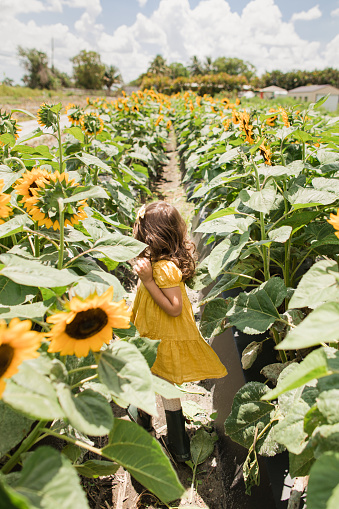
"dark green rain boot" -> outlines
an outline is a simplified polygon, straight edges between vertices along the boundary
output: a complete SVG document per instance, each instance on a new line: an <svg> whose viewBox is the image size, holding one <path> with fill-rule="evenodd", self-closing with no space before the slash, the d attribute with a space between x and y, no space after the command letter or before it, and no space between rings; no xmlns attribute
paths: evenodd
<svg viewBox="0 0 339 509"><path fill-rule="evenodd" d="M182 409L174 411L165 410L167 425L167 446L173 457L176 462L185 462L191 459L190 451L190 441L187 433L185 427L185 420L183 414Z"/></svg>
<svg viewBox="0 0 339 509"><path fill-rule="evenodd" d="M153 430L152 421L152 417L148 414L140 409L130 404L127 408L127 414L131 420L139 425L149 432Z"/></svg>

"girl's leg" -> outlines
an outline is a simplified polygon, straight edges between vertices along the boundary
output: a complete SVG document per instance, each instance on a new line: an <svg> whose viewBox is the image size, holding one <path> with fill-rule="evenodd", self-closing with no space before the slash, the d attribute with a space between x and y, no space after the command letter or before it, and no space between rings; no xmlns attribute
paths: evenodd
<svg viewBox="0 0 339 509"><path fill-rule="evenodd" d="M190 460L190 443L188 435L185 428L185 421L182 410L180 399L166 399L162 397L163 404L165 411L167 426L167 435L168 447L173 457L176 462L184 462Z"/></svg>

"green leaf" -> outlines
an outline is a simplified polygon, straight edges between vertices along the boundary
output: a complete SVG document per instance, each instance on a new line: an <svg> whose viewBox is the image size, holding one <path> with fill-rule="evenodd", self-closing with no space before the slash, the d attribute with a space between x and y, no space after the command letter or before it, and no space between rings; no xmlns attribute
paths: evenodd
<svg viewBox="0 0 339 509"><path fill-rule="evenodd" d="M162 396L167 399L171 399L180 398L182 395L182 391L172 384L154 375L153 376L153 388L156 393Z"/></svg>
<svg viewBox="0 0 339 509"><path fill-rule="evenodd" d="M266 331L275 321L281 319L277 309L281 304L288 294L285 286L283 280L277 277L274 277L248 293L244 292L234 299L233 305L227 312L227 317L231 325L248 334L258 334Z"/></svg>
<svg viewBox="0 0 339 509"><path fill-rule="evenodd" d="M171 466L170 462L155 439L150 436L144 429L134 423L119 419L115 419L113 428L109 436L110 441L109 445L103 448L102 452L111 459L117 462L130 472L133 477L164 502L169 502L182 496L184 489L180 483L175 472Z"/></svg>
<svg viewBox="0 0 339 509"><path fill-rule="evenodd" d="M145 359L150 369L152 367L156 359L157 354L157 350L160 343L160 341L154 340L148 338L142 337L132 337L127 341L137 347L137 349L141 352ZM115 328L114 333L121 337Z"/></svg>
<svg viewBox="0 0 339 509"><path fill-rule="evenodd" d="M260 486L260 473L259 466L257 458L256 450L250 450L248 454L244 463L243 468L243 474L245 486L245 493L250 496L251 494L251 490L252 486Z"/></svg>
<svg viewBox="0 0 339 509"><path fill-rule="evenodd" d="M233 207L227 207L229 208L219 210L219 211L213 213L206 218L203 222L204 223L205 223L214 219L218 219L217 218L229 215L233 215L239 212Z"/></svg>
<svg viewBox="0 0 339 509"><path fill-rule="evenodd" d="M9 308L3 307L5 308L0 307L0 319L4 319L8 320L17 317L21 319L27 319L43 321L45 315L50 306L54 303L54 299L50 299L49 301L43 302L38 302L31 304L27 304L12 306Z"/></svg>
<svg viewBox="0 0 339 509"><path fill-rule="evenodd" d="M232 149L227 151L220 156L217 162L218 165L221 165L227 163L231 161L238 155L239 155L239 150L238 148L234 148Z"/></svg>
<svg viewBox="0 0 339 509"><path fill-rule="evenodd" d="M96 166L106 171L106 172L111 174L112 172L111 168L99 158L91 154L85 153L80 154L82 155L77 155L77 154L73 157L75 157L81 161L84 165L89 166L91 165Z"/></svg>
<svg viewBox="0 0 339 509"><path fill-rule="evenodd" d="M107 476L114 475L118 469L119 465L115 463L109 461L97 460L89 460L84 463L79 465L74 465L78 474L88 478L96 478L100 476Z"/></svg>
<svg viewBox="0 0 339 509"><path fill-rule="evenodd" d="M313 452L313 448L310 446L306 446L300 454L296 455L292 453L289 453L289 472L292 478L297 477L302 477L308 475L311 467L315 460Z"/></svg>
<svg viewBox="0 0 339 509"><path fill-rule="evenodd" d="M328 302L321 305L314 310L295 328L290 331L285 338L276 348L279 349L284 350L305 348L318 345L325 342L327 343L339 340L339 330L338 326L339 314L339 302Z"/></svg>
<svg viewBox="0 0 339 509"><path fill-rule="evenodd" d="M95 289L99 295L105 292L108 288L112 286L114 290L113 297L113 301L118 302L126 295L126 292L122 286L119 280L114 275L99 269L97 270L92 270L85 275L86 276L79 277L77 287L77 294L82 296L80 297L85 298L91 293L93 293L93 289Z"/></svg>
<svg viewBox="0 0 339 509"><path fill-rule="evenodd" d="M86 200L90 198L94 199L95 198L101 198L108 199L109 197L107 193L103 187L99 186L95 186L91 185L92 186L83 186L75 187L72 196L69 197L63 200L64 203L68 203L77 202L81 200Z"/></svg>
<svg viewBox="0 0 339 509"><path fill-rule="evenodd" d="M27 498L20 495L11 488L5 483L5 477L1 475L0 480L0 509L34 509Z"/></svg>
<svg viewBox="0 0 339 509"><path fill-rule="evenodd" d="M143 251L146 247L145 243L140 242L133 238L128 236L117 233L113 233L106 237L103 237L96 242L93 247L96 250L104 254L109 258L113 260L118 262L122 262L127 261L135 257Z"/></svg>
<svg viewBox="0 0 339 509"><path fill-rule="evenodd" d="M301 399L291 407L289 414L274 427L274 437L278 442L286 447L290 453L300 454L306 446L308 436L304 429L304 418L310 407L306 402Z"/></svg>
<svg viewBox="0 0 339 509"><path fill-rule="evenodd" d="M80 485L79 479L70 461L57 450L47 446L42 446L29 455L23 466L20 477L14 483L13 487L19 494L23 495L29 499L33 508L54 509L59 506L65 509L89 509L86 497Z"/></svg>
<svg viewBox="0 0 339 509"><path fill-rule="evenodd" d="M319 411L323 414L329 424L335 424L339 422L339 398L338 400L339 392L339 388L321 392L318 398L317 402Z"/></svg>
<svg viewBox="0 0 339 509"><path fill-rule="evenodd" d="M113 416L111 406L102 395L89 389L84 390L74 396L69 387L63 384L58 384L57 388L57 392L60 404L67 418L72 426L86 435L97 436L102 436L108 434L113 425Z"/></svg>
<svg viewBox="0 0 339 509"><path fill-rule="evenodd" d="M249 240L249 232L245 232L240 236L234 236L231 238L226 238L214 248L210 254L208 264L208 268L211 278L214 279L224 270L227 270L227 267L233 262L238 259L241 252L243 248Z"/></svg>
<svg viewBox="0 0 339 509"><path fill-rule="evenodd" d="M335 452L327 452L318 459L311 468L308 486L307 507L309 509L337 509L339 506L339 484L338 480L339 460L339 453Z"/></svg>
<svg viewBox="0 0 339 509"><path fill-rule="evenodd" d="M16 109L11 109L11 113L17 112L22 113L25 115L26 115L34 119L36 119L36 116L29 111L24 109L20 109L14 108Z"/></svg>
<svg viewBox="0 0 339 509"><path fill-rule="evenodd" d="M301 386L314 379L329 375L331 372L328 366L327 357L325 350L322 347L310 353L299 365L280 382L278 381L277 387L263 396L263 400L270 400L274 399L281 394Z"/></svg>
<svg viewBox="0 0 339 509"><path fill-rule="evenodd" d="M326 191L322 191L315 189L307 188L303 188L299 187L299 188L293 190L286 193L287 200L293 205L294 210L295 209L306 207L312 207L322 205L328 205L336 201L337 198L335 194Z"/></svg>
<svg viewBox="0 0 339 509"><path fill-rule="evenodd" d="M276 193L275 189L261 189L263 190L253 192L250 197L247 203L249 207L254 210L268 214L272 209L276 199Z"/></svg>
<svg viewBox="0 0 339 509"><path fill-rule="evenodd" d="M245 370L250 368L256 360L262 349L262 344L263 343L254 341L249 344L246 347L242 352L241 359L242 368Z"/></svg>
<svg viewBox="0 0 339 509"><path fill-rule="evenodd" d="M200 330L205 339L209 339L213 337L217 336L222 333L225 328L226 324L226 314L229 308L229 304L223 299L215 299L210 302L208 302L204 308L201 319Z"/></svg>
<svg viewBox="0 0 339 509"><path fill-rule="evenodd" d="M299 129L298 129L291 133L292 137L296 138L299 141L303 143L314 139L313 136L306 132Z"/></svg>
<svg viewBox="0 0 339 509"><path fill-rule="evenodd" d="M255 220L255 218L249 217L244 218L244 217L237 218L233 215L228 215L225 217L221 217L214 219L210 221L201 223L199 227L195 231L195 233L207 233L224 234L228 233L237 232L243 233L247 231L249 227Z"/></svg>
<svg viewBox="0 0 339 509"><path fill-rule="evenodd" d="M32 420L13 410L12 408L2 401L0 401L0 457L4 456L8 452L20 442L29 432L33 422Z"/></svg>
<svg viewBox="0 0 339 509"><path fill-rule="evenodd" d="M1 275L5 276L17 283L27 286L52 288L71 284L78 280L78 276L66 269L59 270L43 265L37 261L28 260L18 256L10 254L4 254L0 256L0 260L5 264L5 267L1 269Z"/></svg>
<svg viewBox="0 0 339 509"><path fill-rule="evenodd" d="M314 109L318 109L319 108L326 102L330 95L330 93L328 93L328 94L322 97L312 105Z"/></svg>
<svg viewBox="0 0 339 509"><path fill-rule="evenodd" d="M49 378L40 373L37 369L37 362L40 359L35 359L30 361L24 361L19 368L19 372L9 379L8 379L5 391L3 394L3 400L14 409L21 412L30 417L37 419L52 420L64 417L64 413L58 402L56 392Z"/></svg>
<svg viewBox="0 0 339 509"><path fill-rule="evenodd" d="M218 439L215 433L214 435L209 433L202 428L199 428L191 440L190 446L192 462L196 465L203 463L213 452L215 443Z"/></svg>
<svg viewBox="0 0 339 509"><path fill-rule="evenodd" d="M271 230L268 234L268 238L272 241L280 243L284 243L290 238L292 231L292 227L290 226L281 226L281 227Z"/></svg>
<svg viewBox="0 0 339 509"><path fill-rule="evenodd" d="M262 397L270 391L267 386L258 382L249 382L240 389L235 396L233 401L231 413L225 421L225 433L234 441L247 448L252 445L256 426L258 429L258 435L273 420L276 412L275 405L262 401ZM266 433L258 439L256 449L259 454L264 454L269 456L275 455L277 451L281 451L281 446L273 442L270 436L272 429L271 425Z"/></svg>
<svg viewBox="0 0 339 509"><path fill-rule="evenodd" d="M75 126L68 128L64 129L64 132L67 133L71 134L72 136L78 140L83 143L84 141L84 134L81 129L81 128Z"/></svg>
<svg viewBox="0 0 339 509"><path fill-rule="evenodd" d="M313 309L321 305L326 302L333 301L339 302L339 287L332 271L338 272L338 267L336 263L331 260L321 260L312 266L301 279L289 303L289 308L297 308L308 307ZM331 273L327 271L330 269Z"/></svg>
<svg viewBox="0 0 339 509"><path fill-rule="evenodd" d="M0 225L0 238L5 238L15 234L23 231L26 225L32 226L34 223L27 214L22 214L15 217L7 221Z"/></svg>
<svg viewBox="0 0 339 509"><path fill-rule="evenodd" d="M106 385L113 397L116 397L139 408L152 415L157 415L152 381L152 375L145 359L135 346L127 342L120 341L112 344L110 348L100 353L100 359L98 365L98 370L100 381Z"/></svg>
<svg viewBox="0 0 339 509"><path fill-rule="evenodd" d="M0 276L0 302L2 306L13 306L21 304L32 299L37 295L38 291L36 288L24 286L20 284L18 284L3 276Z"/></svg>

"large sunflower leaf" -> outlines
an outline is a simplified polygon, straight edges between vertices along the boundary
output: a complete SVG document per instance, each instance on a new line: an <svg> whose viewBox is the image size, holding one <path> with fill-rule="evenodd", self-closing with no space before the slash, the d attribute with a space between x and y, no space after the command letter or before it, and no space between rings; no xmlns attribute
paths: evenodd
<svg viewBox="0 0 339 509"><path fill-rule="evenodd" d="M250 334L258 334L266 331L275 321L281 319L277 309L281 304L287 295L287 290L282 279L274 277L248 293L244 292L234 299L233 306L227 311L227 317L231 325L244 332Z"/></svg>
<svg viewBox="0 0 339 509"><path fill-rule="evenodd" d="M28 433L32 425L33 421L20 413L16 412L12 408L2 401L0 401L0 458L4 455L19 443Z"/></svg>
<svg viewBox="0 0 339 509"><path fill-rule="evenodd" d="M337 509L339 506L339 483L338 479L339 461L339 453L335 452L327 452L320 457L311 468L308 487L307 505L308 509Z"/></svg>
<svg viewBox="0 0 339 509"><path fill-rule="evenodd" d="M34 298L38 294L38 289L33 287L28 287L14 282L8 278L0 275L0 302L1 306L15 306L21 304Z"/></svg>
<svg viewBox="0 0 339 509"><path fill-rule="evenodd" d="M201 319L200 328L202 334L204 338L209 339L218 335L222 333L226 326L226 314L230 306L225 299L217 298L206 304L203 311Z"/></svg>
<svg viewBox="0 0 339 509"><path fill-rule="evenodd" d="M308 307L313 309L326 302L331 301L335 301L339 302L339 287L332 271L338 272L338 268L337 263L331 260L321 260L313 265L302 278L297 287L289 303L289 308L297 308ZM331 272L328 271L330 268Z"/></svg>
<svg viewBox="0 0 339 509"><path fill-rule="evenodd" d="M241 388L234 397L231 413L225 421L225 433L234 441L247 448L252 445L256 427L259 433L267 426L267 430L257 442L256 451L263 455L272 456L284 449L277 443L272 435L272 426L268 426L274 419L276 411L275 405L262 401L262 397L269 391L268 387L264 384L257 382L250 382Z"/></svg>
<svg viewBox="0 0 339 509"><path fill-rule="evenodd" d="M282 350L306 348L313 346L319 345L324 342L326 343L339 340L339 330L338 326L339 312L339 302L326 302L315 309L295 328L290 331L285 338L276 348Z"/></svg>
<svg viewBox="0 0 339 509"><path fill-rule="evenodd" d="M66 269L59 270L54 268L43 265L37 261L25 259L21 257L7 253L1 255L0 260L6 265L1 270L1 275L5 276L17 283L27 286L52 288L71 284L78 280L79 276Z"/></svg>
<svg viewBox="0 0 339 509"><path fill-rule="evenodd" d="M7 237L23 231L24 226L28 225L30 226L34 224L30 217L26 214L15 216L15 217L7 221L0 225L0 238L5 238Z"/></svg>
<svg viewBox="0 0 339 509"><path fill-rule="evenodd" d="M127 261L135 257L139 254L146 248L145 244L131 237L117 233L113 233L108 236L103 237L96 242L92 248L103 254L112 260L119 262Z"/></svg>
<svg viewBox="0 0 339 509"><path fill-rule="evenodd" d="M332 372L328 364L328 358L324 348L320 348L310 353L305 359L290 372L278 382L276 388L263 395L263 400L271 400L286 392L302 386L313 379L323 377L332 374Z"/></svg>
<svg viewBox="0 0 339 509"><path fill-rule="evenodd" d="M32 509L54 509L59 506L65 509L87 509L89 508L85 494L81 488L80 481L70 461L56 449L46 446L42 446L30 454L25 462L19 478L15 480L12 487L20 494L26 497L31 503Z"/></svg>
<svg viewBox="0 0 339 509"><path fill-rule="evenodd" d="M250 233L246 232L241 235L237 235L230 238L225 239L213 249L209 257L208 268L211 278L214 279L224 270L226 270L234 261L238 259L241 252L243 248L249 240L249 234Z"/></svg>
<svg viewBox="0 0 339 509"><path fill-rule="evenodd" d="M90 389L86 389L74 396L69 387L63 384L58 384L57 389L58 398L65 415L73 427L88 435L95 436L102 436L108 434L113 425L113 417L112 410L109 403L103 395Z"/></svg>
<svg viewBox="0 0 339 509"><path fill-rule="evenodd" d="M115 397L124 402L132 404L152 415L157 415L155 400L155 396L153 388L152 374L144 357L139 351L136 346L125 341L117 341L104 351L100 355L98 366L98 370L100 381L107 386L113 398Z"/></svg>
<svg viewBox="0 0 339 509"><path fill-rule="evenodd" d="M178 498L182 495L184 490L178 479L176 474L158 442L139 426L134 423L119 419L115 419L113 428L109 435L110 443L101 450L105 456L117 462L130 472L134 478L152 492L164 502L169 502Z"/></svg>
<svg viewBox="0 0 339 509"><path fill-rule="evenodd" d="M64 413L58 401L56 392L49 378L45 376L39 371L39 367L36 362L40 359L36 359L31 361L24 361L19 368L19 372L7 381L7 385L3 396L3 400L14 409L19 411L30 417L37 419L52 420L64 417Z"/></svg>

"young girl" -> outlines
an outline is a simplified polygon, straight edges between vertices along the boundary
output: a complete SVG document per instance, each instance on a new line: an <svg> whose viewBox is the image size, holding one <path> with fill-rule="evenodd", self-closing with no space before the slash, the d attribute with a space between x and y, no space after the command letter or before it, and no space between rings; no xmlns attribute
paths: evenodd
<svg viewBox="0 0 339 509"><path fill-rule="evenodd" d="M132 319L141 336L160 341L156 359L151 369L152 373L170 382L178 384L225 376L227 371L212 348L207 344L198 331L190 302L187 296L184 282L194 275L195 269L194 253L195 247L188 237L186 224L175 207L163 201L159 201L142 207L138 214L133 231L134 237L148 246L134 267L139 279L137 292L133 307ZM190 457L190 445L188 436L185 430L185 422L182 411L180 399L162 399L166 415L168 448L176 461L187 461ZM131 406L128 411L130 418L147 429L151 429L151 417Z"/></svg>

